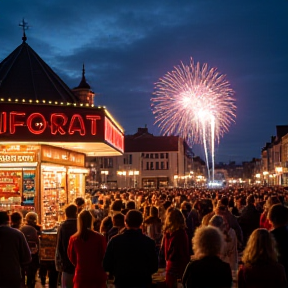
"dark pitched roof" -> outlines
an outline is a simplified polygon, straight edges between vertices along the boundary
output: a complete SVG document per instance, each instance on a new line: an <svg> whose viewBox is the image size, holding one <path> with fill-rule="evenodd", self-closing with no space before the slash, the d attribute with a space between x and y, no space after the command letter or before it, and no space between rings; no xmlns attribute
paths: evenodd
<svg viewBox="0 0 288 288"><path fill-rule="evenodd" d="M125 136L124 144L125 150L126 153L133 152L155 152L174 151L178 151L178 141L179 137L177 136L155 136L151 135L150 137L146 136L147 137L136 137L136 138L129 136Z"/></svg>
<svg viewBox="0 0 288 288"><path fill-rule="evenodd" d="M26 38L23 38L23 43L20 45L0 63L0 97L5 98L13 98L39 100L64 101L63 102L75 103L79 102L71 90L59 77L39 56L26 42Z"/></svg>

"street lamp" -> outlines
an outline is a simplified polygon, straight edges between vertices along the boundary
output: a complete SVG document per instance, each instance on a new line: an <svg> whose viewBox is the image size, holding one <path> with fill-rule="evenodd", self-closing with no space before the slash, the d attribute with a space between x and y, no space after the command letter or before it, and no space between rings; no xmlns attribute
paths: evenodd
<svg viewBox="0 0 288 288"><path fill-rule="evenodd" d="M267 180L266 182L266 176L270 173L267 171L263 171L264 180L264 184L266 184Z"/></svg>
<svg viewBox="0 0 288 288"><path fill-rule="evenodd" d="M280 167L275 167L275 171L277 175L278 181L278 185L282 186L280 185L282 185L282 181L281 177L283 177L281 175L283 171L283 167L279 166Z"/></svg>
<svg viewBox="0 0 288 288"><path fill-rule="evenodd" d="M122 176L124 176L125 177L124 186L126 187L126 173L128 172L124 171L117 171L117 175L121 176L120 177L120 184L121 188L123 188L122 185L123 187L122 182Z"/></svg>
<svg viewBox="0 0 288 288"><path fill-rule="evenodd" d="M107 188L107 176L109 173L110 172L106 170L102 170L101 172L101 176L102 174L104 176L104 180L105 188Z"/></svg>

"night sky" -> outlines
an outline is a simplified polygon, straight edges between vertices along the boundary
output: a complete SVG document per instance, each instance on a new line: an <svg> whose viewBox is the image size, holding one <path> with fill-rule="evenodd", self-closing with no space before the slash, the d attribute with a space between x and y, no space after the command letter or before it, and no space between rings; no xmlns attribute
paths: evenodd
<svg viewBox="0 0 288 288"><path fill-rule="evenodd" d="M219 72L225 75L235 92L237 111L236 123L230 126L230 131L222 138L216 149L216 162L241 161L250 161L253 157L260 158L262 148L276 132L276 125L288 125L288 0L282 0L193 0L144 0L101 1L97 0L55 0L51 1L27 0L2 0L0 4L0 62L22 43L22 30L18 25L24 17L31 27L26 33L28 43L40 56L64 81L72 89L80 84L83 63L85 63L86 79L96 94L96 104L105 106L124 129L126 134L135 134L138 128L147 125L149 132L159 136L159 129L154 123L155 119L151 111L150 104L155 81L182 62L189 65L190 57L196 62L207 63L210 68L217 67ZM194 149L195 153L205 159L201 147L196 145Z"/></svg>

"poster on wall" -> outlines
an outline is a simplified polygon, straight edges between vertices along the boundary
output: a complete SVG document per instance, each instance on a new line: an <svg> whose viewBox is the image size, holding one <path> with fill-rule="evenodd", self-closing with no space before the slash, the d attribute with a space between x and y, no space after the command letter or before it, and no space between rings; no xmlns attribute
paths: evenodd
<svg viewBox="0 0 288 288"><path fill-rule="evenodd" d="M16 197L20 196L21 184L21 171L7 171L4 170L0 171L0 197L8 198L11 197Z"/></svg>
<svg viewBox="0 0 288 288"><path fill-rule="evenodd" d="M32 205L34 204L35 194L35 170L24 170L23 173L23 193L22 198L23 196L23 202L22 200L23 205Z"/></svg>

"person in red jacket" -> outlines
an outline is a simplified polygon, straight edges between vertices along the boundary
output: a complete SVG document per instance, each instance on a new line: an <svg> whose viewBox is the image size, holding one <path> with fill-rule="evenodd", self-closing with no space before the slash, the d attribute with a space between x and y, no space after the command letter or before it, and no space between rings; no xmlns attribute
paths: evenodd
<svg viewBox="0 0 288 288"><path fill-rule="evenodd" d="M175 208L173 208L168 210L165 221L164 228L163 227L164 233L163 241L164 247L164 252L166 263L166 288L172 288L177 287L177 280L182 278L184 270L190 259L188 238L187 234L185 230L186 226L184 217L180 210Z"/></svg>
<svg viewBox="0 0 288 288"><path fill-rule="evenodd" d="M106 249L106 241L104 236L99 233L92 230L93 224L92 215L89 211L83 210L78 216L78 231L74 235L70 237L68 248L68 256L71 262L75 267L75 273L73 281L74 285L73 288L105 288L107 276L102 266L102 263Z"/></svg>

